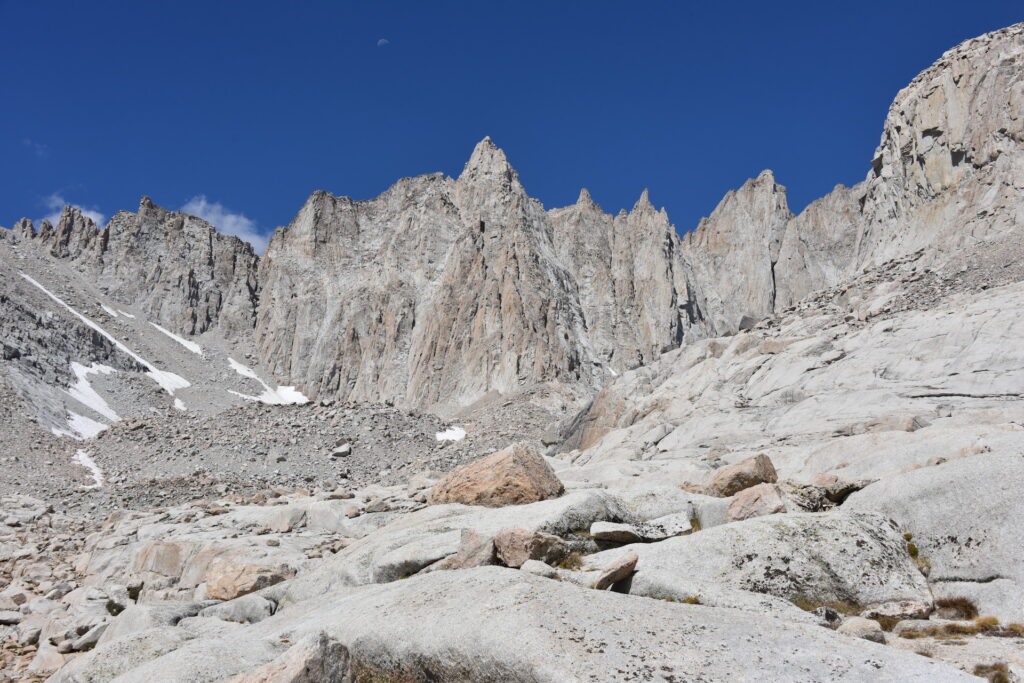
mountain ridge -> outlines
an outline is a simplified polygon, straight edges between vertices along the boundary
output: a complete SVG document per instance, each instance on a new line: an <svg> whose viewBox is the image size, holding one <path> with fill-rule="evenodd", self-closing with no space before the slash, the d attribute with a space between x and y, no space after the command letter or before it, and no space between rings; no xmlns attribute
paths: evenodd
<svg viewBox="0 0 1024 683"><path fill-rule="evenodd" d="M65 208L56 228L45 221L38 232L23 218L7 236L12 243L36 243L54 259L68 259L92 269L105 292L126 304L139 304L155 322L183 335L201 334L214 327L256 349L261 366L280 381L302 387L313 398L330 396L456 411L495 391L504 394L551 382L595 392L611 378L693 340L735 333L855 274L858 270L924 248L926 261L939 266L976 245L1013 233L1014 179L1024 160L1011 115L1022 84L1018 68L1024 23L964 42L947 52L899 92L891 107L865 180L849 188L840 185L795 215L788 208L785 189L768 169L729 192L696 228L680 237L664 210L656 211L645 189L631 210L605 214L584 188L575 204L548 210L528 195L506 154L488 136L476 145L458 179L436 173L401 179L376 198L358 201L320 190L312 193L291 223L275 231L263 256L197 218L161 209L144 196L137 213L120 212L101 230L73 206ZM483 293L493 283L495 290L484 298L458 291L469 281ZM970 211L979 201L994 205L975 216ZM962 113L974 108L981 114L966 121Z"/></svg>

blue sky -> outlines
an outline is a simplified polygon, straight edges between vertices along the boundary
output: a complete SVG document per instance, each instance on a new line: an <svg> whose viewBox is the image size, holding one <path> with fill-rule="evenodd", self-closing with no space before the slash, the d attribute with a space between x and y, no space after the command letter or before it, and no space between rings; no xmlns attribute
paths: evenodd
<svg viewBox="0 0 1024 683"><path fill-rule="evenodd" d="M896 92L947 49L967 38L1024 20L1020 1L826 2L443 2L36 2L0 0L0 96L0 225L51 215L63 200L107 217L121 209L134 210L144 193L168 208L190 207L232 231L260 235L288 222L311 192L320 189L361 199L376 196L399 177L439 171L457 176L476 142L488 134L507 152L528 190L549 208L572 203L583 185L608 212L630 207L646 186L682 233L711 211L725 192L769 167L788 188L791 206L798 210L839 183L852 184L864 178L889 104Z"/></svg>

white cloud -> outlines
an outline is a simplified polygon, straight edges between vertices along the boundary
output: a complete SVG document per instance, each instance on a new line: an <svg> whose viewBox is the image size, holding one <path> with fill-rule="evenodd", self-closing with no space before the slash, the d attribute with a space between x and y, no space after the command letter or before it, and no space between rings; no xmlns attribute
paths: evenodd
<svg viewBox="0 0 1024 683"><path fill-rule="evenodd" d="M93 220L98 226L102 227L106 222L106 216L102 213L98 211L96 207L88 208L73 204L65 200L63 196L58 193L54 193L45 198L44 203L51 213L43 218L48 221L56 227L62 211L66 205L71 205L81 210L82 214Z"/></svg>
<svg viewBox="0 0 1024 683"><path fill-rule="evenodd" d="M232 213L220 203L208 201L205 195L197 195L181 207L180 211L202 218L218 229L222 233L234 235L251 244L257 253L262 254L267 244L267 237L259 232L254 221L240 213Z"/></svg>
<svg viewBox="0 0 1024 683"><path fill-rule="evenodd" d="M383 47L391 43L390 42L387 38L382 38L377 41L377 46L379 47Z"/></svg>

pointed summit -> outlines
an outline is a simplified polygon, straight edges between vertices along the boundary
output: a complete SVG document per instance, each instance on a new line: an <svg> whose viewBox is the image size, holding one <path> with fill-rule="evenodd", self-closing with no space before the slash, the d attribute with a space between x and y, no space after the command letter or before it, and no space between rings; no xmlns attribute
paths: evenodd
<svg viewBox="0 0 1024 683"><path fill-rule="evenodd" d="M35 237L36 233L33 223L30 219L22 218L13 226L12 231L18 240L29 240Z"/></svg>
<svg viewBox="0 0 1024 683"><path fill-rule="evenodd" d="M149 211L151 211L157 208L149 195L145 195L140 198L139 208L138 206L138 212L140 215Z"/></svg>
<svg viewBox="0 0 1024 683"><path fill-rule="evenodd" d="M649 199L649 191L646 187L631 211L635 212L638 211L655 210Z"/></svg>
<svg viewBox="0 0 1024 683"><path fill-rule="evenodd" d="M586 188L582 188L577 199L576 206L583 208L583 207L590 208L599 208L589 192Z"/></svg>
<svg viewBox="0 0 1024 683"><path fill-rule="evenodd" d="M470 158L466 164L460 178L471 176L478 177L492 175L506 176L509 180L518 176L511 166L504 152L494 144L488 135L476 145Z"/></svg>

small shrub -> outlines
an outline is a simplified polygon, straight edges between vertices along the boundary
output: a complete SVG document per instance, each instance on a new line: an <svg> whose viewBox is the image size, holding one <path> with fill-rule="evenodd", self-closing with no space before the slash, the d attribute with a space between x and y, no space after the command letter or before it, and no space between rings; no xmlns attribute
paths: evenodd
<svg viewBox="0 0 1024 683"><path fill-rule="evenodd" d="M702 527L698 516L694 516L690 521L692 533L698 532L702 530Z"/></svg>
<svg viewBox="0 0 1024 683"><path fill-rule="evenodd" d="M900 637L908 639L916 639L925 637L946 638L960 636L954 636L944 635L945 631L940 626L929 626L919 630L908 629L900 632Z"/></svg>
<svg viewBox="0 0 1024 683"><path fill-rule="evenodd" d="M976 623L961 623L957 622L948 624L943 627L943 633L950 635L975 635L981 632L984 627Z"/></svg>
<svg viewBox="0 0 1024 683"><path fill-rule="evenodd" d="M556 566L559 568L576 571L582 569L583 565L582 555L578 552L572 552Z"/></svg>
<svg viewBox="0 0 1024 683"><path fill-rule="evenodd" d="M1024 637L1024 624L1012 623L1005 626L999 627L990 627L985 629L985 634L995 637L1012 638L1020 638Z"/></svg>
<svg viewBox="0 0 1024 683"><path fill-rule="evenodd" d="M911 542L907 542L907 550L910 556L916 560L919 556L919 550L917 546Z"/></svg>
<svg viewBox="0 0 1024 683"><path fill-rule="evenodd" d="M878 616L873 618L880 624L883 631L888 632L892 632L895 627L901 620L901 618L889 616Z"/></svg>
<svg viewBox="0 0 1024 683"><path fill-rule="evenodd" d="M986 616L982 617L978 617L974 619L974 623L984 630L992 629L998 627L1000 623L999 619L993 616Z"/></svg>
<svg viewBox="0 0 1024 683"><path fill-rule="evenodd" d="M1004 662L999 662L992 664L979 664L974 667L973 674L980 677L986 678L992 683L1011 683L1012 680L1009 673L1008 665Z"/></svg>
<svg viewBox="0 0 1024 683"><path fill-rule="evenodd" d="M697 605L702 604L698 596L692 596L687 598L682 601L684 604Z"/></svg>
<svg viewBox="0 0 1024 683"><path fill-rule="evenodd" d="M963 597L948 598L940 599L935 602L937 614L942 618L967 620L976 618L979 614L976 605L970 600Z"/></svg>

